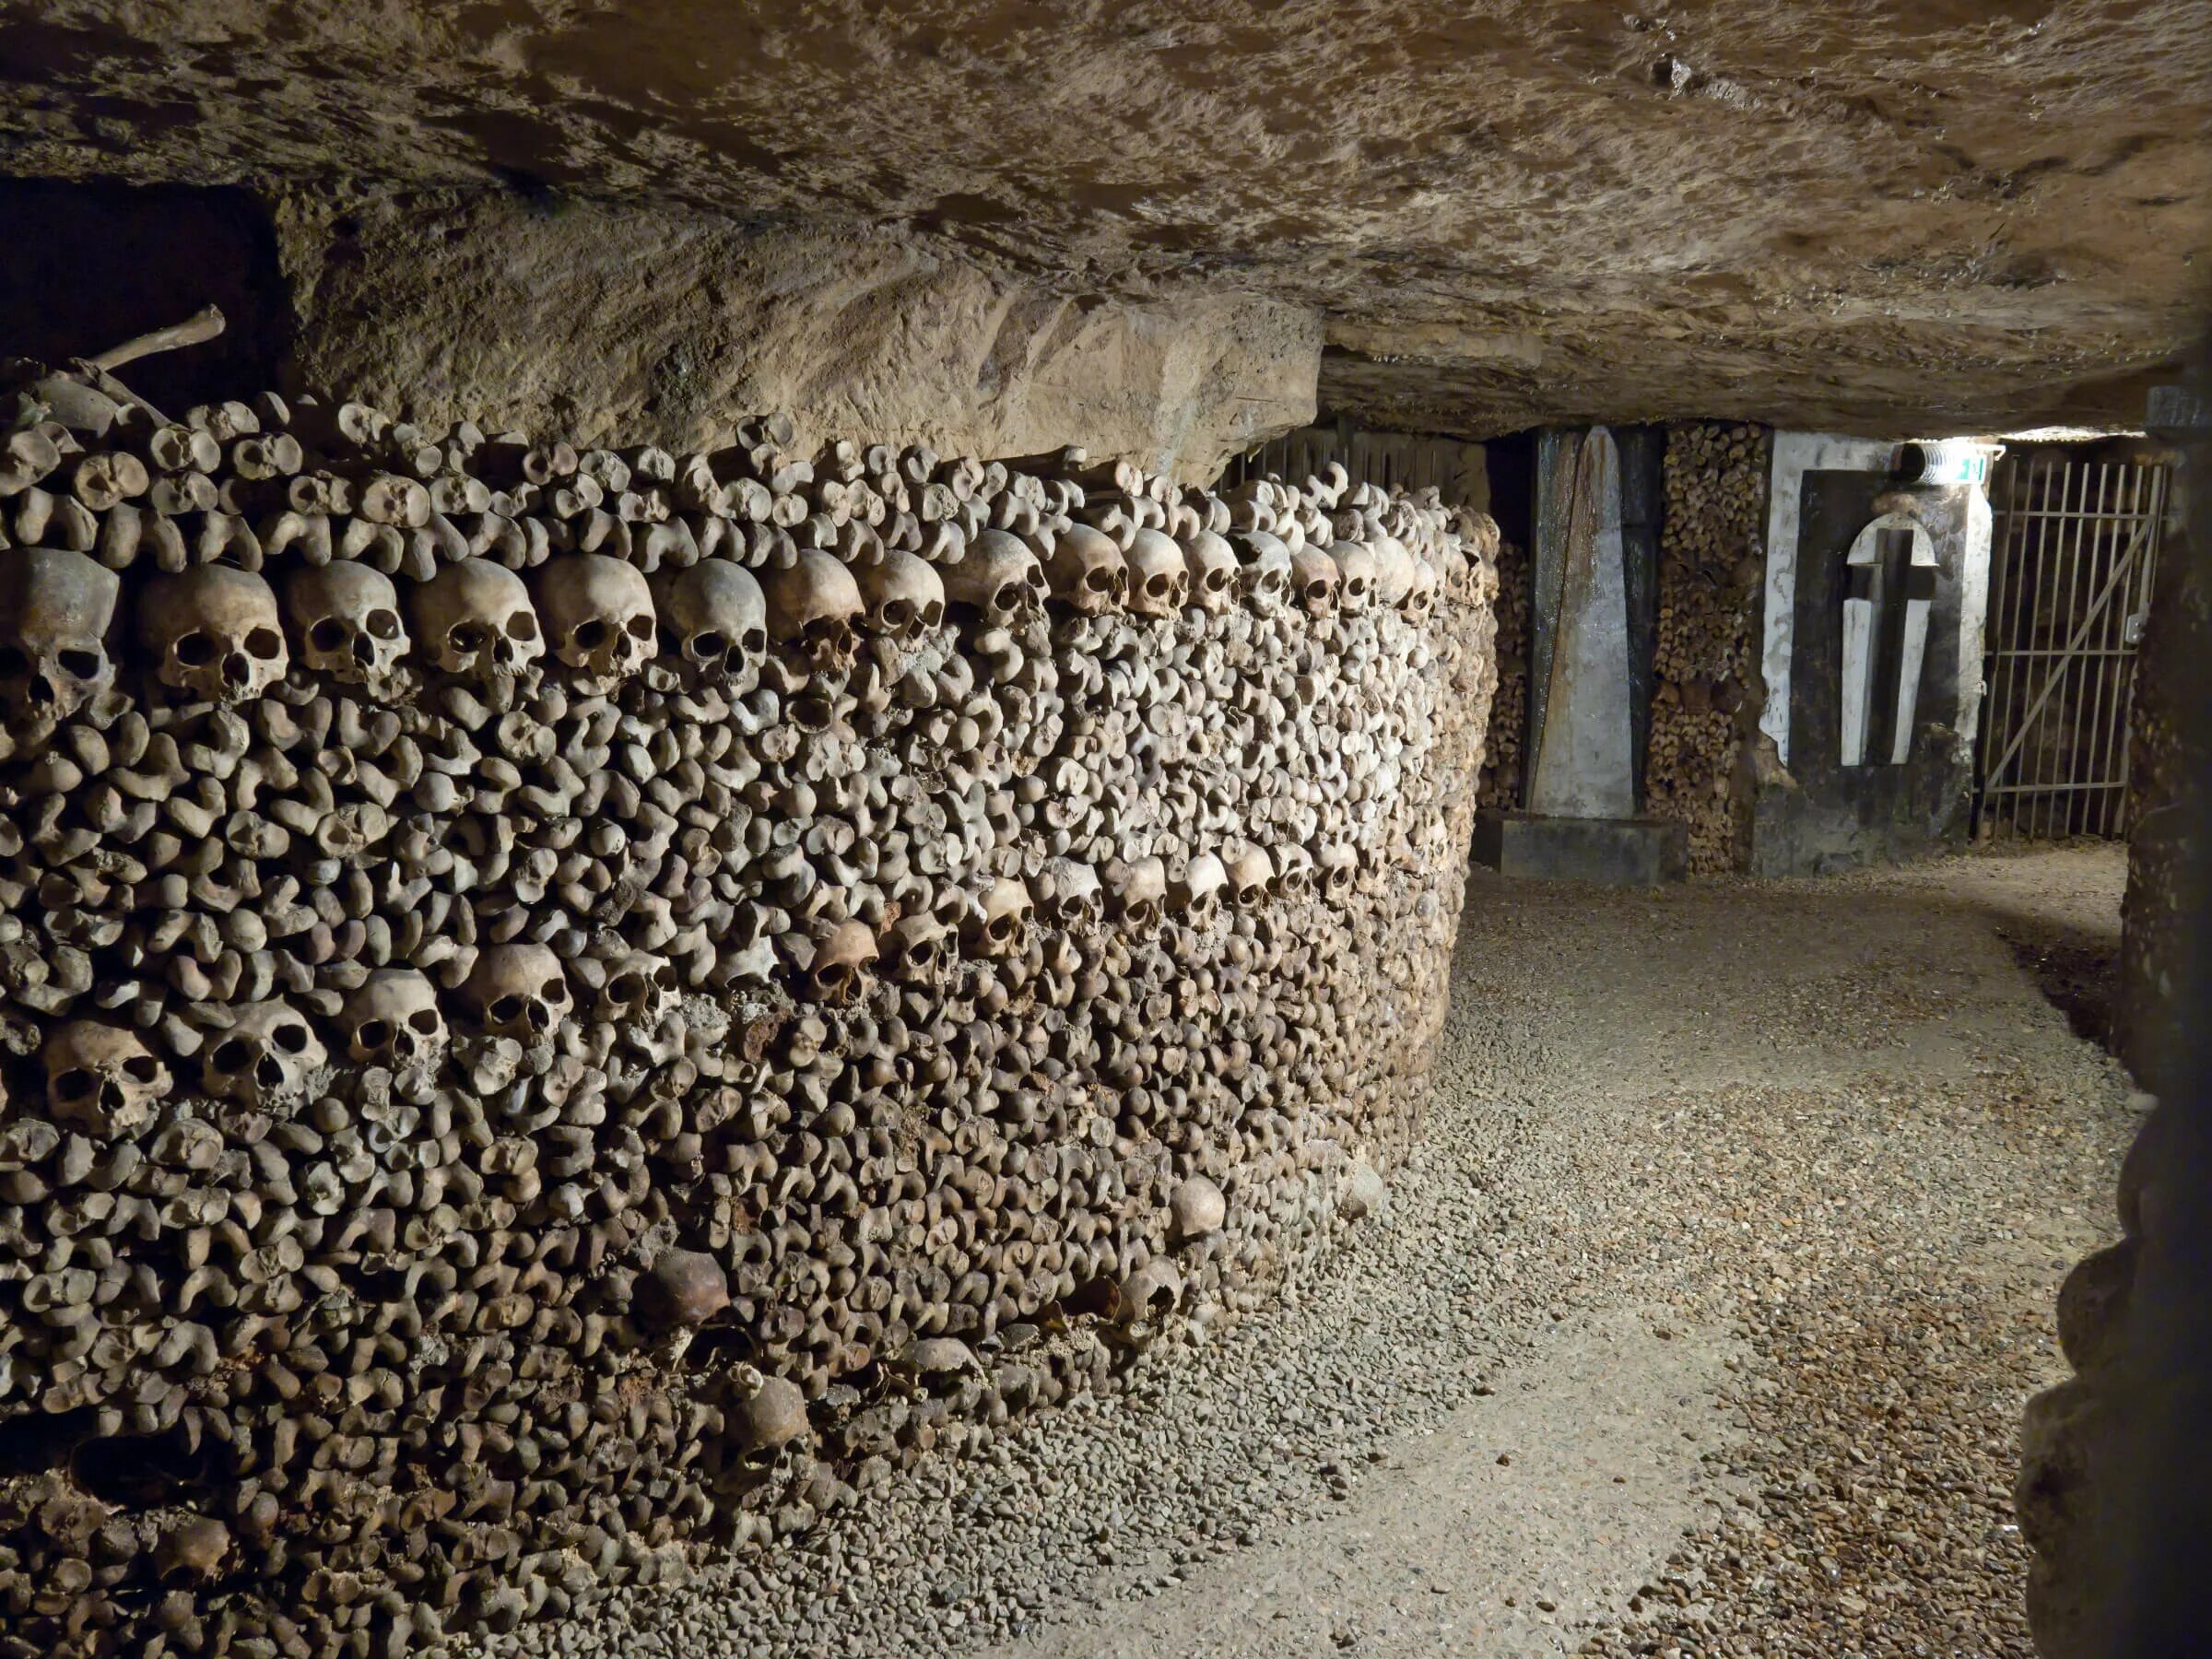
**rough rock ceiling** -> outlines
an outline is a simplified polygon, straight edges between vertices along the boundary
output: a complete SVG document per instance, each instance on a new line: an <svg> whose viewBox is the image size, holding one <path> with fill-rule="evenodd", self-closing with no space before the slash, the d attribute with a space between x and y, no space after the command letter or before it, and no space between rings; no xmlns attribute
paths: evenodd
<svg viewBox="0 0 2212 1659"><path fill-rule="evenodd" d="M2212 14L2201 0L1722 0L1696 6L1420 0L1176 0L685 3L154 0L120 4L0 3L0 172L194 182L491 182L697 205L755 222L840 218L954 240L1084 293L1157 296L1189 283L1232 285L1320 309L1327 324L1323 406L1378 423L1479 435L1552 418L1714 415L1819 426L1996 428L2139 417L2143 390L2200 330L2212 284Z"/></svg>

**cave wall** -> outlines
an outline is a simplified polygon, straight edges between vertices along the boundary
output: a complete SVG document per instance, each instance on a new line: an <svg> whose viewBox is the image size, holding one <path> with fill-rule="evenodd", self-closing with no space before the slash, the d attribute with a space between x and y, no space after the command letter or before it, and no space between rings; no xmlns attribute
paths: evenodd
<svg viewBox="0 0 2212 1659"><path fill-rule="evenodd" d="M1219 498L1120 465L1010 469L881 444L803 453L789 421L748 420L714 453L504 439L275 394L159 420L49 377L0 402L10 426L0 478L0 1627L9 1652L358 1652L567 1609L608 1586L678 1573L692 1549L760 1544L864 1496L925 1453L981 1447L1009 1414L1109 1383L1167 1321L1253 1309L1373 1208L1414 1130L1444 994L1490 689L1493 530L1382 491L1248 483Z"/></svg>

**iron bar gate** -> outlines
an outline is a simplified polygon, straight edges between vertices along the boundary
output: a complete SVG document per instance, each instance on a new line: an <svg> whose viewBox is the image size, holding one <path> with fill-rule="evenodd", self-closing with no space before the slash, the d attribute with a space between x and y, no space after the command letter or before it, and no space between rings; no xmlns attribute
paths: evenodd
<svg viewBox="0 0 2212 1659"><path fill-rule="evenodd" d="M1983 727L1977 749L1976 836L2036 839L2125 834L2128 744L2136 653L2151 596L2168 476L2161 465L2088 460L2033 452L2001 463L1994 491L1995 512L1985 642Z"/></svg>

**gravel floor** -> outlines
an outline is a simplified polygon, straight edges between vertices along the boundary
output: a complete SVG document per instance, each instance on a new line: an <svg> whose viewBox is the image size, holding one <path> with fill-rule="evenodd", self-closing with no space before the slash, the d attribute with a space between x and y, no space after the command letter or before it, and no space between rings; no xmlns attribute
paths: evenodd
<svg viewBox="0 0 2212 1659"><path fill-rule="evenodd" d="M2018 1595L2027 1560L2007 1502L2019 1405L2060 1373L2049 1309L2065 1268L2112 1232L2111 1181L2136 1115L2119 1069L2069 1027L2098 1030L2124 868L2118 849L2092 846L1801 883L1712 882L1650 896L1479 881L1471 888L1450 1020L1419 1152L1395 1178L1391 1208L1326 1272L1266 1317L1156 1347L1128 1392L1037 1418L975 1464L934 1465L783 1552L701 1570L683 1588L629 1592L566 1627L532 1626L486 1645L499 1653L1055 1655L1532 1654L2028 1654Z"/></svg>

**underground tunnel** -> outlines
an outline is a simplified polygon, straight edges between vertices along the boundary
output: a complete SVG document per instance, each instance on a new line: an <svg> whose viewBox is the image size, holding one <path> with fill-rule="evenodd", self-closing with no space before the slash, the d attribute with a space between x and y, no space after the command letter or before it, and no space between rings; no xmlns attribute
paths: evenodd
<svg viewBox="0 0 2212 1659"><path fill-rule="evenodd" d="M0 2L0 1656L1195 1655L2176 1655L2211 1650L2205 1020L2212 14L2165 0L1613 8L1557 0L1284 5L188 7Z"/></svg>

